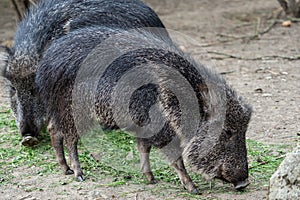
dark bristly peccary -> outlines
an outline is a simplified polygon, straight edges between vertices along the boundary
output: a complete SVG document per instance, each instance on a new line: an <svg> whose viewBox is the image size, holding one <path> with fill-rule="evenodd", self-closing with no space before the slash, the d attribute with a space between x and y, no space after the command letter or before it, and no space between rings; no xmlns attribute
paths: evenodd
<svg viewBox="0 0 300 200"><path fill-rule="evenodd" d="M22 137L22 144L26 146L31 146L38 143L37 137L42 128L46 126L48 121L45 115L45 110L36 95L36 85L34 84L35 72L39 62L42 57L45 50L50 45L52 41L75 30L89 26L104 25L108 25L111 27L129 28L148 27L164 27L164 26L154 11L139 0L116 0L112 1L102 0L40 0L37 7L31 7L28 12L25 18L18 27L14 40L14 44L13 48L7 51L8 57L3 57L1 62L5 62L4 76L8 79L11 84L10 92L11 98L11 105L17 119L17 123Z"/></svg>
<svg viewBox="0 0 300 200"><path fill-rule="evenodd" d="M131 80L138 79L145 73L159 78L156 83L143 85L131 94L129 108L130 118L139 126L145 126L151 122L149 114L151 105L159 104L165 121L164 125L157 133L148 137L136 133L138 149L140 153L142 170L150 183L155 181L150 166L149 158L150 148L154 146L161 149L177 172L184 187L191 193L198 193L195 185L189 176L184 165L184 161L190 164L192 168L207 175L211 178L218 178L234 184L236 189L245 188L248 184L248 172L247 153L245 141L245 134L251 115L251 107L242 101L220 76L184 56L176 46L152 33L145 31L132 31L119 40L119 35L124 31L115 28L101 27L93 27L75 31L53 42L45 54L38 69L36 82L40 89L40 97L45 104L50 121L49 130L58 161L61 167L66 174L72 173L71 168L67 165L63 149L63 139L69 152L72 169L79 180L83 180L83 174L78 161L77 145L80 134L77 129L73 103L74 98L73 94L80 68L88 55L97 45L107 41L112 36L116 49L128 48L124 45L118 46L122 41L126 41L130 44L139 45L141 39L145 43L144 48L133 49L116 58L105 70L103 74L98 77L96 90L89 86L89 81L96 77L86 77L79 90L83 92L79 99L83 98L81 102L89 101L86 94L95 93L95 103L90 108L82 106L83 111L88 110L96 113L97 119L102 126L110 128L120 128L115 117L119 114L113 111L114 107L120 105L114 104L113 93L122 77L126 75L133 70L142 70L141 74L136 74ZM195 132L182 132L183 113L180 101L170 88L166 88L165 84L172 80L172 76L168 76L168 71L176 71L189 83L196 98L197 105L190 105L191 113L199 107L199 114L200 119L198 124L191 124L196 127ZM212 103L215 99L208 99L215 93L224 94L221 98L222 105ZM95 73L106 66L92 66L91 73ZM153 68L148 71L142 67L150 63ZM205 142L216 136L212 143ZM181 83L175 81L174 88ZM213 87L209 87L209 83L215 83ZM153 49L152 44L159 44ZM158 67L161 65L167 66L166 68ZM194 121L191 115L189 121ZM105 58L99 55L100 60Z"/></svg>
<svg viewBox="0 0 300 200"><path fill-rule="evenodd" d="M91 50L102 41L111 35L122 32L119 28L125 29L143 27L163 27L156 14L150 9L139 1L122 0L116 1L69 0L43 1L35 8L31 8L26 18L20 25L16 34L14 47L2 54L1 60L7 63L3 74L11 83L11 93L12 107L16 114L24 145L31 145L37 142L36 137L43 126L50 120L49 130L59 163L66 174L72 174L74 169L76 178L83 180L77 154L77 144L79 136L77 132L71 107L72 101L72 88L80 65ZM180 113L176 99L173 94L165 90L162 85L148 85L135 92L130 106L132 117L135 122L140 125L147 124L149 117L146 113L158 98L164 109L167 121L159 133L149 138L145 138L138 135L138 146L141 156L141 163L143 172L151 183L154 179L149 162L149 153L152 145L162 149L178 137L177 150L182 156L172 163L179 176L182 183L191 192L197 192L196 188L186 171L183 163L183 159L190 163L193 168L214 177L233 183L237 189L247 186L248 171L245 142L245 133L251 113L251 109L239 99L220 77L205 71L199 74L195 68L204 69L201 65L185 60L175 54L168 53L166 49L157 50L149 48L137 50L124 55L115 61L105 75L100 81L97 90L96 112L101 124L111 128L116 128L118 124L114 121L110 104L111 92L117 81L128 70L142 63L150 62L164 64L178 71L189 81L197 95L200 107L200 114L202 121L197 128L196 134L186 133L180 133ZM226 111L225 121L217 141L209 151L204 139L210 137L209 122L216 120L206 105L206 100L202 96L206 93L205 76L219 83L226 94L224 99ZM64 155L63 146L63 138L70 154L72 169L67 165ZM151 42L162 40L159 36L152 33L145 36ZM37 85L34 83L37 67L38 71ZM134 38L143 37L139 32ZM38 69L39 63L43 56L43 61ZM173 157L166 152L167 157ZM46 108L48 116L45 115ZM103 26L97 28L93 26ZM146 90L149 95L145 95ZM110 27L106 28L102 25ZM148 105L144 107L140 105Z"/></svg>

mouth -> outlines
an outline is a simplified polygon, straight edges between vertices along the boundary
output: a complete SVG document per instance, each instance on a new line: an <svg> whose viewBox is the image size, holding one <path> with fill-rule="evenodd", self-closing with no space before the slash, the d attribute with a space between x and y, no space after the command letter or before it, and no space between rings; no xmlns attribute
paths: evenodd
<svg viewBox="0 0 300 200"><path fill-rule="evenodd" d="M226 171L222 168L225 166L222 165L219 169L218 175L215 177L225 182L229 183L233 183L235 189L239 191L245 189L250 183L248 179L249 178L243 179L245 180L234 182L236 181L230 181L230 179L227 179L225 174L224 176L223 172Z"/></svg>
<svg viewBox="0 0 300 200"><path fill-rule="evenodd" d="M242 181L236 182L238 183L233 183L235 189L239 191L245 189L250 183L248 179L248 178ZM223 177L221 176L219 176L217 177L216 178L221 180L227 183L232 183Z"/></svg>
<svg viewBox="0 0 300 200"><path fill-rule="evenodd" d="M242 190L247 187L250 183L248 179L243 180L245 181L241 181L235 184L234 185L235 189L238 190Z"/></svg>

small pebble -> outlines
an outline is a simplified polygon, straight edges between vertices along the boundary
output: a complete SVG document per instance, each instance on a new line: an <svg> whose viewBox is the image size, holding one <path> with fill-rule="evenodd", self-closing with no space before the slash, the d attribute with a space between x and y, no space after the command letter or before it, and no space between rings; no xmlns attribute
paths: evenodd
<svg viewBox="0 0 300 200"><path fill-rule="evenodd" d="M288 75L288 72L280 72L280 74L284 75Z"/></svg>
<svg viewBox="0 0 300 200"><path fill-rule="evenodd" d="M266 94L262 94L262 97L272 97L273 95L269 93L264 93Z"/></svg>
<svg viewBox="0 0 300 200"><path fill-rule="evenodd" d="M285 27L290 27L292 24L293 23L289 20L282 22L282 26Z"/></svg>
<svg viewBox="0 0 300 200"><path fill-rule="evenodd" d="M183 51L187 50L186 49L186 47L182 45L180 45L179 48Z"/></svg>
<svg viewBox="0 0 300 200"><path fill-rule="evenodd" d="M263 93L263 89L262 88L258 88L254 90L256 93Z"/></svg>
<svg viewBox="0 0 300 200"><path fill-rule="evenodd" d="M130 180L128 179L132 179L132 176L130 175L125 175L124 178L125 179Z"/></svg>

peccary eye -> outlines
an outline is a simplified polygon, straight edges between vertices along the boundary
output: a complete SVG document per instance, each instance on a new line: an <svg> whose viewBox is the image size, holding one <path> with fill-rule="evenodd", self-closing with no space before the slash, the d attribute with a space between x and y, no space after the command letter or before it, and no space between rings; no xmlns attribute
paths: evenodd
<svg viewBox="0 0 300 200"><path fill-rule="evenodd" d="M229 138L233 136L233 134L230 130L226 130L225 132L227 137Z"/></svg>
<svg viewBox="0 0 300 200"><path fill-rule="evenodd" d="M9 90L10 96L14 96L16 92L16 89L12 86L10 86Z"/></svg>
<svg viewBox="0 0 300 200"><path fill-rule="evenodd" d="M31 95L35 95L35 90L30 90Z"/></svg>

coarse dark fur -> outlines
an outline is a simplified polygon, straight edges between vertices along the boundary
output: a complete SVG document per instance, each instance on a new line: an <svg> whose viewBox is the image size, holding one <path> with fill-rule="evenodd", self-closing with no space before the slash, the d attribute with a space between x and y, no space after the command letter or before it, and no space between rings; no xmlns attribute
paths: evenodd
<svg viewBox="0 0 300 200"><path fill-rule="evenodd" d="M188 175L183 164L183 160L189 163L194 169L207 175L211 178L218 178L232 183L237 186L248 178L248 172L247 153L245 141L245 134L251 115L251 108L243 102L221 77L184 55L175 45L152 33L135 31L129 34L128 41L134 43L137 38L143 38L145 44L159 44L160 48L143 48L131 51L119 57L111 63L99 80L96 91L83 86L82 90L87 93L96 92L96 101L90 106L96 110L89 110L96 113L101 125L111 128L119 128L115 120L112 109L113 102L112 95L114 88L123 75L127 72L151 62L156 66L162 64L177 72L188 81L197 97L197 105L192 105L191 110L199 108L200 120L196 132L182 132L182 118L183 114L176 95L163 85L170 77L166 76L165 80L160 80L155 84L147 84L138 89L131 95L129 107L132 120L140 126L150 123L149 114L150 107L155 104L161 104L162 114L166 120L162 129L151 137L145 138L137 134L138 146L141 157L142 171L151 183L155 180L150 168L149 157L151 146L160 147L169 159L175 152L180 153L176 160L172 160L172 164L177 172L183 185L191 192L197 192L196 187ZM72 167L76 177L82 180L82 171L79 164L77 154L77 144L79 137L77 130L72 102L72 94L77 76L83 61L93 49L107 38L116 36L124 30L114 28L102 27L94 27L75 31L55 41L46 52L37 72L36 82L40 89L40 96L44 103L51 123L50 133L59 163L66 174L70 173L70 168L65 161L63 149L63 138L70 155ZM224 107L219 107L214 104L213 93L223 94L220 101L224 103ZM164 147L175 141L172 151L164 151ZM207 145L206 141L217 135L215 142ZM216 125L220 125L219 129L210 129ZM214 87L209 87L210 83L214 83ZM83 103L86 96L82 95ZM225 114L222 119L223 109Z"/></svg>
<svg viewBox="0 0 300 200"><path fill-rule="evenodd" d="M17 123L23 138L22 144L27 145L33 145L37 143L36 138L42 128L46 125L48 120L45 115L45 110L40 101L36 97L36 85L34 84L35 72L39 62L42 57L44 52L52 41L63 36L74 30L90 26L106 25L126 29L142 27L164 27L164 26L154 11L139 0L116 0L112 1L102 0L41 0L36 7L31 7L28 12L25 18L18 27L14 40L14 45L12 49L8 51L8 57L0 59L6 66L3 73L4 77L10 81L11 85L10 92L11 106L17 118Z"/></svg>

